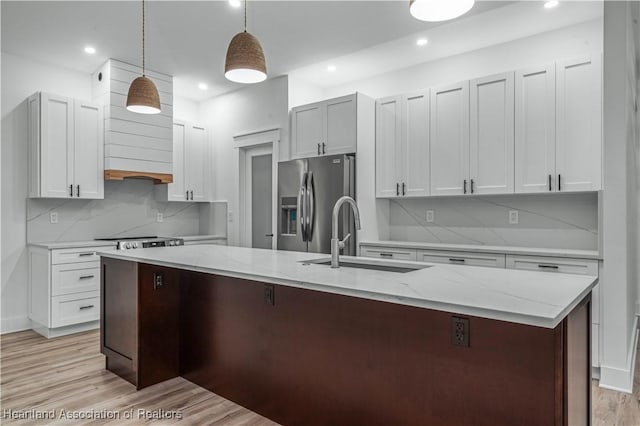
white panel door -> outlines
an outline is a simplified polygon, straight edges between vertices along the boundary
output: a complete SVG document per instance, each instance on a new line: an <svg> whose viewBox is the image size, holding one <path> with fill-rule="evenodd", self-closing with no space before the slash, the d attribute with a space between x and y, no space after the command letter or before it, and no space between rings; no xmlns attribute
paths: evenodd
<svg viewBox="0 0 640 426"><path fill-rule="evenodd" d="M186 168L185 159L185 142L187 135L187 125L182 122L175 122L173 125L173 182L168 185L168 193L167 197L169 201L186 201L187 199L185 183L185 174Z"/></svg>
<svg viewBox="0 0 640 426"><path fill-rule="evenodd" d="M399 193L399 176L401 156L401 96L396 96L376 101L376 197L381 198L396 197Z"/></svg>
<svg viewBox="0 0 640 426"><path fill-rule="evenodd" d="M322 154L331 154L356 153L356 115L357 107L356 94L347 96L332 99L325 102L325 121L326 131L325 136L326 140L321 141L326 144L322 148Z"/></svg>
<svg viewBox="0 0 640 426"><path fill-rule="evenodd" d="M402 160L400 170L402 177L401 182L403 195L410 196L428 196L430 192L429 137L429 92L427 91L403 97L402 150Z"/></svg>
<svg viewBox="0 0 640 426"><path fill-rule="evenodd" d="M206 201L206 183L207 185L206 172L207 144L207 133L204 127L196 125L189 125L187 132L187 138L185 143L186 171L187 181L186 189L190 191L190 201Z"/></svg>
<svg viewBox="0 0 640 426"><path fill-rule="evenodd" d="M70 198L73 172L73 134L74 130L73 119L73 99L42 93L41 100L41 190L40 196L46 198Z"/></svg>
<svg viewBox="0 0 640 426"><path fill-rule="evenodd" d="M292 158L302 158L321 155L321 147L323 142L324 132L323 103L316 103L292 109L292 136Z"/></svg>
<svg viewBox="0 0 640 426"><path fill-rule="evenodd" d="M101 106L75 100L74 129L74 177L73 181L74 187L74 197L89 199L104 199L104 133L103 129L104 123L103 114Z"/></svg>
<svg viewBox="0 0 640 426"><path fill-rule="evenodd" d="M510 72L471 80L470 85L470 192L480 194L513 193L514 189L514 73Z"/></svg>
<svg viewBox="0 0 640 426"><path fill-rule="evenodd" d="M465 186L468 193L469 167L469 81L431 89L430 152L430 165L431 195L456 195L465 193Z"/></svg>
<svg viewBox="0 0 640 426"><path fill-rule="evenodd" d="M555 63L542 66L529 68L517 71L515 75L515 193L549 192L555 190L555 90Z"/></svg>
<svg viewBox="0 0 640 426"><path fill-rule="evenodd" d="M601 58L597 55L559 62L557 64L556 76L557 80L556 107L556 173L559 181L557 187L559 191L585 191L601 189L602 160L602 107Z"/></svg>

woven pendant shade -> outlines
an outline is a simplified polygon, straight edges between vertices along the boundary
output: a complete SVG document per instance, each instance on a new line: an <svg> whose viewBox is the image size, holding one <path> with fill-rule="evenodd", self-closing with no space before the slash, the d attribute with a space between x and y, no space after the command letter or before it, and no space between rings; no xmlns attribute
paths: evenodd
<svg viewBox="0 0 640 426"><path fill-rule="evenodd" d="M235 35L232 39L227 50L225 66L225 77L232 81L240 83L257 83L263 81L267 78L266 62L262 48L257 38L248 32L244 31Z"/></svg>
<svg viewBox="0 0 640 426"><path fill-rule="evenodd" d="M161 109L159 95L156 87L152 80L151 80L145 76L142 76L135 79L130 85L127 98L127 110L134 112L146 114L151 114L160 113Z"/></svg>

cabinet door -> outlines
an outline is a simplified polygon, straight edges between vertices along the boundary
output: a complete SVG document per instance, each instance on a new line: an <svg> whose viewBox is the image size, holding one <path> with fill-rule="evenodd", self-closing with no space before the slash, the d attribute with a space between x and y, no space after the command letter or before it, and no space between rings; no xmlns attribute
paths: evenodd
<svg viewBox="0 0 640 426"><path fill-rule="evenodd" d="M472 80L470 84L470 180L470 188L471 193L485 194L510 193L514 190L514 74L510 72Z"/></svg>
<svg viewBox="0 0 640 426"><path fill-rule="evenodd" d="M292 109L291 115L292 125L292 158L302 158L321 155L321 145L324 141L323 138L324 134L323 113L323 103L316 103Z"/></svg>
<svg viewBox="0 0 640 426"><path fill-rule="evenodd" d="M408 96L403 99L402 147L401 178L402 194L408 196L428 196L430 192L429 171L429 91Z"/></svg>
<svg viewBox="0 0 640 426"><path fill-rule="evenodd" d="M185 141L187 137L187 125L182 122L177 122L173 124L173 182L167 185L167 199L170 201L187 201L185 181L185 172L186 168L185 161Z"/></svg>
<svg viewBox="0 0 640 426"><path fill-rule="evenodd" d="M207 146L207 133L205 127L194 125L190 125L188 129L187 137L185 145L186 169L186 190L193 191L191 201L197 201L201 202L206 200L206 189L207 185L206 172L206 161L208 153Z"/></svg>
<svg viewBox="0 0 640 426"><path fill-rule="evenodd" d="M73 164L74 174L73 184L74 188L74 197L89 199L104 199L104 146L103 115L101 106L75 100L74 127L74 160Z"/></svg>
<svg viewBox="0 0 640 426"><path fill-rule="evenodd" d="M601 189L602 127L601 63L600 56L589 56L557 63L556 124L556 173L559 179L558 191L585 191Z"/></svg>
<svg viewBox="0 0 640 426"><path fill-rule="evenodd" d="M544 66L528 68L516 72L515 81L515 193L523 193L548 192L555 189L555 64L549 64Z"/></svg>
<svg viewBox="0 0 640 426"><path fill-rule="evenodd" d="M325 136L323 154L333 154L356 153L356 117L357 105L356 94L325 101L325 115L326 125Z"/></svg>
<svg viewBox="0 0 640 426"><path fill-rule="evenodd" d="M41 98L41 165L40 185L41 189L40 196L47 198L69 198L73 174L74 125L73 121L74 107L73 99L42 93Z"/></svg>
<svg viewBox="0 0 640 426"><path fill-rule="evenodd" d="M431 195L454 195L463 194L466 180L468 193L469 167L469 82L465 81L457 84L431 89L431 99L430 142L431 146L430 165Z"/></svg>
<svg viewBox="0 0 640 426"><path fill-rule="evenodd" d="M376 197L381 198L394 197L398 195L399 191L399 175L401 155L399 155L401 144L401 98L399 96L378 100L376 104Z"/></svg>

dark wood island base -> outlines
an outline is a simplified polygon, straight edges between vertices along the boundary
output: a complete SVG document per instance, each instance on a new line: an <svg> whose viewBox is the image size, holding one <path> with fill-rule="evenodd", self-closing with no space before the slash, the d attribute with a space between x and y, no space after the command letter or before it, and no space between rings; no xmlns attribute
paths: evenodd
<svg viewBox="0 0 640 426"><path fill-rule="evenodd" d="M102 257L102 284L101 347L108 368L140 389L178 375L283 425L590 425L590 296L586 297L556 328L550 329L328 293L113 259ZM468 318L469 346L455 345L453 317Z"/></svg>

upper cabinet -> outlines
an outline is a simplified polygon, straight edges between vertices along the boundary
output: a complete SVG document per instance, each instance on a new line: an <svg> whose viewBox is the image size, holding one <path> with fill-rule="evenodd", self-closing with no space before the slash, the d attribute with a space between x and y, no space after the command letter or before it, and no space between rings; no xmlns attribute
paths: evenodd
<svg viewBox="0 0 640 426"><path fill-rule="evenodd" d="M291 158L300 158L356 152L357 128L357 95L353 94L312 104L296 107L291 110Z"/></svg>
<svg viewBox="0 0 640 426"><path fill-rule="evenodd" d="M35 93L28 100L29 198L59 198L104 199L103 154L104 139L102 106L65 97L44 93Z"/></svg>
<svg viewBox="0 0 640 426"><path fill-rule="evenodd" d="M599 56L588 56L433 88L423 94L395 96L376 101L376 198L413 196L492 194L573 191L593 191L601 189L602 173L602 103L601 62Z"/></svg>
<svg viewBox="0 0 640 426"><path fill-rule="evenodd" d="M173 127L173 183L156 186L156 198L163 201L205 202L209 200L208 191L207 167L209 155L207 130L202 126L193 123L183 122L174 122Z"/></svg>
<svg viewBox="0 0 640 426"><path fill-rule="evenodd" d="M376 103L376 196L380 198L406 196L424 196L429 194L429 91L402 96L398 96L379 100Z"/></svg>
<svg viewBox="0 0 640 426"><path fill-rule="evenodd" d="M602 174L602 141L601 128L602 124L601 69L600 57L588 56L523 70L516 72L516 114L515 185L516 193L601 190Z"/></svg>

